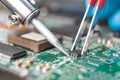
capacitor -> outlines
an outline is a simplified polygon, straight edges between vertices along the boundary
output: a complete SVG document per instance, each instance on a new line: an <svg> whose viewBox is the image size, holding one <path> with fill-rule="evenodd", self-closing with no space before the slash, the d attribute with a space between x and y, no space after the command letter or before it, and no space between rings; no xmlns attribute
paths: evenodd
<svg viewBox="0 0 120 80"><path fill-rule="evenodd" d="M21 61L20 59L18 62L17 60L17 65L20 67L23 63L22 59Z"/></svg>
<svg viewBox="0 0 120 80"><path fill-rule="evenodd" d="M106 46L110 48L113 47L113 42L110 40L108 40L106 45L108 45Z"/></svg>
<svg viewBox="0 0 120 80"><path fill-rule="evenodd" d="M30 58L28 63L31 64L35 63L34 62L34 59L32 58Z"/></svg>

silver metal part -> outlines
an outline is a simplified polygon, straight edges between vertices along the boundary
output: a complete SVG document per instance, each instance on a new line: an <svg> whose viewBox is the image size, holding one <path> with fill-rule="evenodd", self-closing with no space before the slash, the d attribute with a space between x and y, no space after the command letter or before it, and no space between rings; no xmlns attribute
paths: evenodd
<svg viewBox="0 0 120 80"><path fill-rule="evenodd" d="M34 18L31 22L32 25L36 27L35 28L39 31L41 32L39 33L41 33L45 36L48 41L61 51L66 55L69 56L68 53L63 46L54 35L54 34L47 29L37 18L35 20Z"/></svg>
<svg viewBox="0 0 120 80"><path fill-rule="evenodd" d="M26 23L31 22L31 25L32 23L34 27L47 38L48 41L61 51L66 55L69 56L68 53L62 45L58 40L53 34L53 33L46 28L41 22L39 22L41 21L36 18L39 14L40 10L39 12L39 9L35 8L28 0L0 0L0 2L2 2L6 7L7 5L7 8L11 10L13 13L13 14L16 13L19 15L20 20L22 24L28 24Z"/></svg>
<svg viewBox="0 0 120 80"><path fill-rule="evenodd" d="M88 31L87 36L85 40L85 42L82 49L81 54L82 55L83 55L85 50L87 47L91 37L93 35L94 29L96 27L93 26L94 22L95 19L97 14L98 8L98 6L97 6L94 13L92 20L90 24L89 30Z"/></svg>
<svg viewBox="0 0 120 80"><path fill-rule="evenodd" d="M0 2L1 2L9 9L14 13L12 14L16 13L19 14L20 20L22 24L26 24L32 20L33 18L38 16L40 12L39 9L35 8L30 2L27 1L29 0L0 0Z"/></svg>
<svg viewBox="0 0 120 80"><path fill-rule="evenodd" d="M86 10L85 14L83 18L78 31L74 41L72 46L71 51L75 49L78 42L79 42L79 38L80 39L85 28L85 26L83 26L87 15L88 11L90 7L90 6L89 4Z"/></svg>
<svg viewBox="0 0 120 80"><path fill-rule="evenodd" d="M18 26L21 24L19 16L16 14L13 14L9 15L9 21L11 25Z"/></svg>

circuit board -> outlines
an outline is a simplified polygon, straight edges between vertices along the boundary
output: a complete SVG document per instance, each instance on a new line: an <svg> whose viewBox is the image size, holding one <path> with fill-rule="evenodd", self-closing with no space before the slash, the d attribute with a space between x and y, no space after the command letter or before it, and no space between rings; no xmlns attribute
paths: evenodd
<svg viewBox="0 0 120 80"><path fill-rule="evenodd" d="M102 38L98 37L91 40L89 48L91 50L85 55L81 57L75 59L73 58L69 58L67 57L57 49L55 48L50 49L37 53L35 53L27 49L26 49L28 54L26 56L16 60L12 60L9 62L4 62L0 61L0 66L5 68L10 71L23 77L24 76L30 76L24 79L29 80L120 80L120 46L118 42L117 44L113 42L112 45L107 43L108 40L112 38L108 37L106 37ZM71 44L72 43L68 41L64 41L64 45L65 45L67 50L70 51ZM83 45L79 43L78 48L79 48ZM18 80L17 78L13 80Z"/></svg>

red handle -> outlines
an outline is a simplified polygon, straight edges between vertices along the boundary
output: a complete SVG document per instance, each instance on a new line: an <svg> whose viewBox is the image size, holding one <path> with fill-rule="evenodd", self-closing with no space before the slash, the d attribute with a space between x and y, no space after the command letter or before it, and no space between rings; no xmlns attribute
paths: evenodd
<svg viewBox="0 0 120 80"><path fill-rule="evenodd" d="M97 2L98 7L103 8L104 8L105 5L107 0L98 0L98 4Z"/></svg>
<svg viewBox="0 0 120 80"><path fill-rule="evenodd" d="M96 4L98 0L89 0L89 4L93 6L95 6L95 4Z"/></svg>

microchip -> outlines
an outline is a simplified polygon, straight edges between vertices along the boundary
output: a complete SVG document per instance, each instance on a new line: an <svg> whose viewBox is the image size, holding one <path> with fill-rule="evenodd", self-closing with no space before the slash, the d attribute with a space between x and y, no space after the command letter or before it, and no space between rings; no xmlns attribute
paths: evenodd
<svg viewBox="0 0 120 80"><path fill-rule="evenodd" d="M69 54L71 57L74 57L74 55L78 55L75 57L81 57L81 50L72 50L74 51L70 51Z"/></svg>
<svg viewBox="0 0 120 80"><path fill-rule="evenodd" d="M76 57L77 58L82 56L81 53L82 49L75 49L77 50L70 51L69 54L71 57ZM88 49L86 49L88 50L84 53L87 54L91 51Z"/></svg>
<svg viewBox="0 0 120 80"><path fill-rule="evenodd" d="M27 30L29 31L25 31L19 32L15 34L9 35L8 38L8 42L22 47L29 49L35 52L40 52L40 51L48 49L53 47L53 45L51 45L45 37L37 31L35 30ZM61 41L62 41L62 36L60 35L56 35L57 38Z"/></svg>
<svg viewBox="0 0 120 80"><path fill-rule="evenodd" d="M2 43L0 41L0 60L3 59L5 60L6 58L6 60L9 59L7 60L19 58L24 56L28 53L23 49L19 48L15 46L12 46L8 44Z"/></svg>

